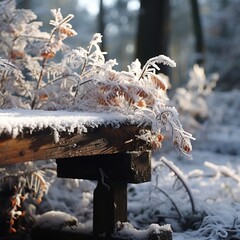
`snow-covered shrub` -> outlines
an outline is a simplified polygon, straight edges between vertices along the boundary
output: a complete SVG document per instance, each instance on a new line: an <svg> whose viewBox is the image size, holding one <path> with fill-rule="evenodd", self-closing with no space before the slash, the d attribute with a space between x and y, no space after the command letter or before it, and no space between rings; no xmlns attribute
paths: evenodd
<svg viewBox="0 0 240 240"><path fill-rule="evenodd" d="M8 232L13 233L20 229L24 227L26 228L33 224L33 220L26 221L22 224L23 223L18 222L19 217L25 217L25 220L31 218L33 213L32 214L31 206L25 206L31 203L38 204L42 201L42 198L48 191L49 186L53 180L56 173L55 169L52 168L54 164L50 163L51 161L47 164L39 164L39 162L28 162L23 164L19 164L4 168L0 168L0 224L1 222L0 231L0 237L9 226ZM9 223L5 230L2 221L6 220ZM26 200L30 200L30 202L24 201Z"/></svg>
<svg viewBox="0 0 240 240"><path fill-rule="evenodd" d="M14 0L5 0L0 3L0 57L0 108L17 108L54 110L65 109L73 111L85 111L104 112L115 111L127 115L133 115L142 120L142 124L148 124L152 129L142 131L138 137L146 141L154 149L160 148L166 132L170 133L174 145L183 155L188 155L192 148L191 143L192 135L184 130L178 118L178 113L176 109L167 105L168 98L166 93L168 85L165 79L157 73L159 63L172 67L176 66L175 62L168 57L162 55L149 59L144 66L137 60L130 64L127 71L117 71L113 68L117 64L116 60L105 60L105 53L100 50L101 35L96 32L86 48L80 47L73 49L63 43L67 38L77 35L69 21L74 17L71 13L63 18L60 8L51 10L54 19L49 22L54 27L50 33L45 33L40 30L42 23L35 20L37 16L30 10L16 9L16 4ZM36 179L37 188L33 187L39 201L43 193L47 191L46 183L42 177L42 172L27 171L30 175L25 177L23 183L19 180L17 189L14 194L16 201L14 207L8 211L13 212L11 230L14 231L13 225L16 218L22 214L20 209L22 201L21 196L29 196L24 193L23 189L32 187L32 179ZM5 173L2 179L10 179ZM17 170L15 176L23 175Z"/></svg>
<svg viewBox="0 0 240 240"><path fill-rule="evenodd" d="M207 101L208 96L212 93L212 89L215 88L216 84L218 80L218 74L216 73L209 75L208 77L205 75L204 68L197 65L194 65L192 69L190 70L189 75L189 80L185 87L177 88L172 99L172 103L175 105L179 112L181 121L192 131L197 128L199 128L200 124L208 118L210 113Z"/></svg>
<svg viewBox="0 0 240 240"><path fill-rule="evenodd" d="M157 63L175 67L175 62L166 56L161 55L148 60L142 68L138 59L128 66L128 71L116 71L112 68L117 64L116 60L105 61L104 53L100 50L101 34L95 34L86 49L82 47L74 49L67 48L63 43L64 39L77 35L69 22L73 17L72 13L64 18L59 10L51 10L54 19L49 22L54 26L50 34L40 32L39 28L41 23L35 21L36 15L29 10L16 9L15 1L3 1L0 9L5 9L5 13L1 15L2 21L0 32L2 38L1 43L1 55L9 60L1 59L0 72L2 76L1 80L2 94L2 107L6 108L13 107L19 107L37 109L54 110L63 109L83 111L117 111L126 114L134 114L144 118L153 127L149 133L143 133L140 137L150 142L153 148L161 147L161 143L163 139L162 132L164 128L172 134L174 144L182 153L187 154L191 151L191 134L184 131L178 119L178 114L175 108L166 106L167 98L166 91L168 86L164 78L157 74L155 70L160 70ZM59 62L51 61L61 49L62 54ZM16 86L16 90L12 91L10 86Z"/></svg>

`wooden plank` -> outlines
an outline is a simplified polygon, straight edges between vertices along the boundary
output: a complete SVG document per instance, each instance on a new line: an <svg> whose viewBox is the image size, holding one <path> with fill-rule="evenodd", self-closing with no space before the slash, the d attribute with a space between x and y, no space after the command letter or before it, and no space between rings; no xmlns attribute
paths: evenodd
<svg viewBox="0 0 240 240"><path fill-rule="evenodd" d="M133 153L120 153L103 155L85 156L71 158L65 159L57 159L57 173L58 177L65 178L90 179L88 180L100 180L102 176L101 175L101 171L110 179L113 181L124 181L130 183L139 183L149 181L151 181L151 152L135 152Z"/></svg>
<svg viewBox="0 0 240 240"><path fill-rule="evenodd" d="M123 222L127 221L127 182L111 182L106 179L103 181L98 181L98 184L94 192L94 200L93 223L93 232L95 236L100 236L105 233L107 238L108 239L114 231L115 225L118 221Z"/></svg>
<svg viewBox="0 0 240 240"><path fill-rule="evenodd" d="M75 157L78 156L87 156L101 154L111 154L120 152L140 150L143 149L147 149L145 142L135 137L139 134L140 129L136 126L124 125L118 128L108 127L102 126L95 129L88 129L88 132L80 134L76 133L71 134L64 132L60 133L60 138L58 142L54 142L54 134L51 129L47 129L39 131L36 131L31 134L26 129L26 133L14 139L9 136L0 136L0 166L28 161Z"/></svg>

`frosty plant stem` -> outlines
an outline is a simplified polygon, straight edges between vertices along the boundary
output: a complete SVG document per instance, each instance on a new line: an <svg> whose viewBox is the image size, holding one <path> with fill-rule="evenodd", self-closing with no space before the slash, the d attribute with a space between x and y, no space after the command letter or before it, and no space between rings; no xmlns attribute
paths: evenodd
<svg viewBox="0 0 240 240"><path fill-rule="evenodd" d="M172 198L167 192L160 188L156 186L155 187L158 191L162 193L169 199L171 203L174 207L179 217L179 219L182 219L183 217L177 205Z"/></svg>
<svg viewBox="0 0 240 240"><path fill-rule="evenodd" d="M194 199L192 195L191 191L186 182L184 179L183 175L173 163L168 160L164 157L163 156L160 160L176 175L177 179L181 182L187 193L189 197L190 203L191 203L192 213L195 213L196 211Z"/></svg>
<svg viewBox="0 0 240 240"><path fill-rule="evenodd" d="M160 68L155 64L158 63L163 63L164 65L168 65L172 67L176 67L176 63L171 59L168 57L163 55L159 55L159 56L154 57L148 60L145 64L142 69L142 72L140 76L139 77L139 81L142 77L143 78L147 71L150 67L150 66L154 67L150 70L151 73L151 71L155 73L155 69L160 70Z"/></svg>
<svg viewBox="0 0 240 240"><path fill-rule="evenodd" d="M87 64L89 60L89 58L91 54L93 46L95 46L96 50L100 50L97 44L101 42L101 35L99 34L94 34L94 35L87 48L87 50L82 67L79 74L79 78L74 97L74 103L75 103L77 96L79 92L79 87L84 84L89 82L93 80L91 79L87 80L83 82L81 82L84 76L84 72L87 66L88 66Z"/></svg>
<svg viewBox="0 0 240 240"><path fill-rule="evenodd" d="M36 89L37 91L40 87L41 82L42 82L43 77L44 73L43 75L44 70L47 60L47 58L44 58L42 63L41 70L38 81L37 80L37 85ZM35 95L31 105L31 109L34 109L36 104L37 96Z"/></svg>
<svg viewBox="0 0 240 240"><path fill-rule="evenodd" d="M43 58L42 64L41 67L41 71L39 75L39 77L37 83L36 89L37 91L40 87L40 85L42 81L44 73L45 66L48 59L49 58L48 55L45 54ZM46 43L47 47L50 43L54 35L54 32L58 29L55 27L52 31L49 39L47 45ZM37 96L35 95L33 100L32 102L31 109L34 109L35 107L36 102L37 98Z"/></svg>
<svg viewBox="0 0 240 240"><path fill-rule="evenodd" d="M72 28L71 24L67 23L75 16L73 14L69 14L68 16L63 19L60 9L56 10L56 9L50 10L55 18L55 21L53 20L50 21L50 24L55 26L52 30L48 41L44 47L41 52L41 56L43 57L43 63L42 61L41 71L38 79L37 84L36 90L39 90L40 87L42 82L45 68L47 60L55 56L56 52L60 50L62 43L62 42L66 37L73 36L77 34ZM32 103L31 108L34 109L36 104L37 96L35 95ZM57 30L58 32L57 36L54 35Z"/></svg>
<svg viewBox="0 0 240 240"><path fill-rule="evenodd" d="M76 91L74 97L74 103L75 103L77 95L78 95L79 89L80 86L84 84L79 83L82 81L80 80L82 77L83 72L86 67L87 61L88 56L90 52L88 51L87 55L85 59L79 75L79 78L78 83L76 89ZM88 80L86 83L90 81L92 80Z"/></svg>

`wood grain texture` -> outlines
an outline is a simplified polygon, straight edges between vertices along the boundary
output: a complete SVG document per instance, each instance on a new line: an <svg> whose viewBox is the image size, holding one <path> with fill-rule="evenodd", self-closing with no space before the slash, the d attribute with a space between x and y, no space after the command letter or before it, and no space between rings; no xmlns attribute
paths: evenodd
<svg viewBox="0 0 240 240"><path fill-rule="evenodd" d="M70 134L65 132L60 133L60 138L58 142L54 142L54 132L50 129L41 130L37 131L37 130L30 134L28 130L26 129L25 133L13 139L11 136L3 135L0 136L0 166L29 161L65 158L81 156L88 156L102 154L111 154L129 151L145 151L148 147L145 142L137 138L140 129L136 126L123 125L117 128L103 126L93 129L88 129L88 133L74 133Z"/></svg>

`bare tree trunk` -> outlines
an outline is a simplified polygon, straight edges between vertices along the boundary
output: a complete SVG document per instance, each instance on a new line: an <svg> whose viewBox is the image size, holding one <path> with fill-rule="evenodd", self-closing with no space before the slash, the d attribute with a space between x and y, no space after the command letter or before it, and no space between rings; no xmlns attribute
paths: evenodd
<svg viewBox="0 0 240 240"><path fill-rule="evenodd" d="M24 9L31 9L31 0L20 0L22 1L18 1L17 4L17 8Z"/></svg>
<svg viewBox="0 0 240 240"><path fill-rule="evenodd" d="M170 0L150 0L152 1L145 0L141 0L141 5L139 19L139 23L137 39L137 47L136 56L140 61L143 64L150 58L161 54L168 55L168 49L170 26ZM165 73L165 74L169 75L169 68L165 68L164 66L161 66L161 72Z"/></svg>
<svg viewBox="0 0 240 240"><path fill-rule="evenodd" d="M100 0L99 5L99 14L98 18L99 22L99 31L102 35L103 36L102 41L101 47L102 51L105 51L104 36L105 25L104 18L105 15L104 6L103 0Z"/></svg>
<svg viewBox="0 0 240 240"><path fill-rule="evenodd" d="M197 55L196 59L196 63L200 65L203 65L205 60L204 57L205 48L204 43L202 26L199 12L199 8L198 1L196 0L190 0L192 11L193 24L195 37L195 50Z"/></svg>

